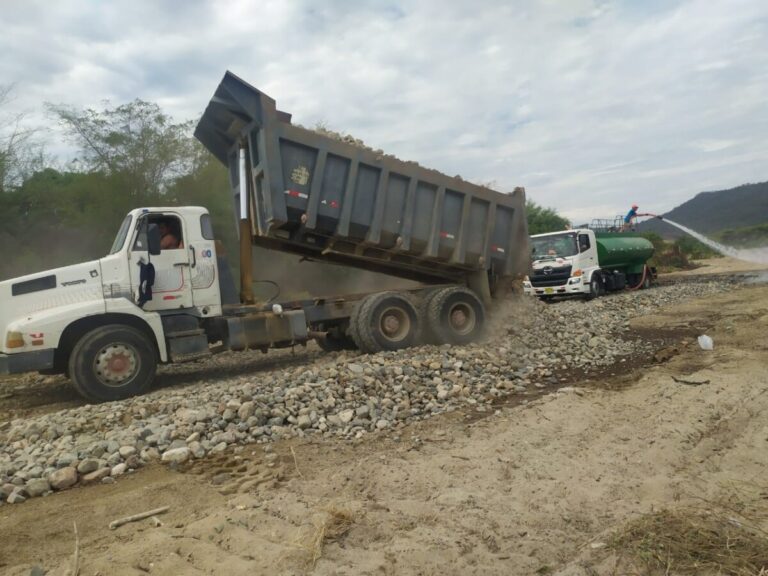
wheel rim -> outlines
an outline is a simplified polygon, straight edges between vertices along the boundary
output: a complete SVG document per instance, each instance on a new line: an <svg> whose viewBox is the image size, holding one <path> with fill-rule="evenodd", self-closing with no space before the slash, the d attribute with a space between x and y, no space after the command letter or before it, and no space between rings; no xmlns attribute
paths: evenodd
<svg viewBox="0 0 768 576"><path fill-rule="evenodd" d="M379 317L379 326L380 332L385 338L391 342L399 342L406 339L411 329L411 319L407 312L401 308L397 307L389 307L384 310Z"/></svg>
<svg viewBox="0 0 768 576"><path fill-rule="evenodd" d="M141 367L141 361L139 353L133 345L122 343L114 343L103 347L94 359L93 370L95 375L102 384L112 387L120 387L133 378L139 371Z"/></svg>
<svg viewBox="0 0 768 576"><path fill-rule="evenodd" d="M458 335L464 336L473 332L477 323L477 317L474 308L468 304L463 302L452 304L448 312L448 323L451 330Z"/></svg>

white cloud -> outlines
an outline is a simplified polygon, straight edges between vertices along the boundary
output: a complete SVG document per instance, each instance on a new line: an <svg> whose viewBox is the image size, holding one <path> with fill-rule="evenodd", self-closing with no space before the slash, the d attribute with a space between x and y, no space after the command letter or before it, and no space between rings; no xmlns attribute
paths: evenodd
<svg viewBox="0 0 768 576"><path fill-rule="evenodd" d="M704 139L701 140L696 140L692 142L692 146L704 152L716 152L730 148L739 143L735 140Z"/></svg>
<svg viewBox="0 0 768 576"><path fill-rule="evenodd" d="M179 119L197 116L204 108L225 70L230 69L270 95L301 124L311 125L320 120L397 155L468 179L497 182L500 190L526 185L529 197L575 218L614 216L634 201L661 213L698 192L768 179L764 160L768 147L768 117L764 102L768 87L768 4L759 0L598 1L590 0L489 1L349 2L210 0L164 2L96 3L74 0L53 3L37 0L18 4L13 14L5 15L0 50L13 56L0 61L0 78L18 85L17 105L33 112L29 121L50 122L42 113L44 101L96 107L102 100L125 101L136 97L156 101ZM51 133L51 150L63 150L59 132Z"/></svg>

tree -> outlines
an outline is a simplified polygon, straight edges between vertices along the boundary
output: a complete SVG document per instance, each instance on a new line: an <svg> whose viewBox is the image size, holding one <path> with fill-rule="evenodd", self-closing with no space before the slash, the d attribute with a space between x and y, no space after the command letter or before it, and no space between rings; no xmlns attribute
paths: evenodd
<svg viewBox="0 0 768 576"><path fill-rule="evenodd" d="M45 162L43 147L34 138L36 130L24 127L23 122L25 115L21 113L3 113L3 109L12 101L13 85L0 85L0 194L19 186L23 180L37 169L41 168Z"/></svg>
<svg viewBox="0 0 768 576"><path fill-rule="evenodd" d="M553 208L545 208L528 199L526 202L526 210L529 235L532 235L563 230L570 226L570 222L561 216Z"/></svg>
<svg viewBox="0 0 768 576"><path fill-rule="evenodd" d="M126 181L128 193L135 202L142 203L152 199L165 190L174 179L190 172L196 159L195 144L191 135L192 121L176 123L155 104L138 99L112 108L107 101L103 110L86 109L82 110L62 105L48 104L48 108L57 118L73 141L80 147L81 156L80 160L88 171L100 171L106 174L122 174Z"/></svg>
<svg viewBox="0 0 768 576"><path fill-rule="evenodd" d="M50 106L79 147L81 160L72 164L68 172L51 169L17 170L14 185L0 195L0 212L3 222L0 232L0 244L12 258L0 259L0 279L99 257L106 253L125 214L133 208L151 205L202 205L210 209L218 238L223 239L233 255L237 253L236 231L227 171L191 135L192 121L176 123L155 104L137 100L130 103L97 111ZM17 150L19 140L15 138L13 150Z"/></svg>
<svg viewBox="0 0 768 576"><path fill-rule="evenodd" d="M0 212L3 218L3 225L0 229L0 244L11 257L0 259L0 279L11 277L98 258L106 253L126 212L134 207L126 196L120 193L121 185L118 176L95 172L84 173L62 172L48 168L28 177L19 188L0 194Z"/></svg>

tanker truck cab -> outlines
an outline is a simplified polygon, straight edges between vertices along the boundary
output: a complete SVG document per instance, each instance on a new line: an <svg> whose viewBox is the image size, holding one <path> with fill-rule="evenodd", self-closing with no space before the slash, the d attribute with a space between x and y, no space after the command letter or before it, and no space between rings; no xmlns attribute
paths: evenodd
<svg viewBox="0 0 768 576"><path fill-rule="evenodd" d="M532 266L530 273L523 282L525 293L544 298L558 296L590 294L590 283L595 273L599 271L597 249L594 231L588 229L572 230L536 235L530 238Z"/></svg>
<svg viewBox="0 0 768 576"><path fill-rule="evenodd" d="M214 239L208 211L200 207L142 208L131 211L122 222L110 251L103 258L0 282L0 375L34 370L50 373L67 373L82 396L95 400L113 400L141 393L151 383L158 363L172 361L173 345L181 346L187 351L210 354L207 339L199 325L203 318L221 315L222 310ZM177 238L161 238L161 229L169 230ZM182 333L184 338L172 338Z"/></svg>
<svg viewBox="0 0 768 576"><path fill-rule="evenodd" d="M641 235L631 232L622 232L616 226L596 221L598 225L572 230L537 235L530 238L532 264L530 272L523 282L524 293L548 300L557 296L569 296L582 295L590 299L602 295L606 292L630 289L649 288L656 275L655 270L646 264L654 252L653 244Z"/></svg>

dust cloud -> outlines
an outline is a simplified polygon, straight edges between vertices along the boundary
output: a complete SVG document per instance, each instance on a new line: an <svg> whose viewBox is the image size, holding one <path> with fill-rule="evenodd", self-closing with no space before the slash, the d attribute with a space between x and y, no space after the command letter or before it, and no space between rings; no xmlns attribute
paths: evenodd
<svg viewBox="0 0 768 576"><path fill-rule="evenodd" d="M510 338L512 341L522 343L526 332L536 321L541 319L541 311L548 305L543 303L537 298L531 297L518 292L514 292L494 302L492 307L487 312L486 339L496 341L503 338Z"/></svg>
<svg viewBox="0 0 768 576"><path fill-rule="evenodd" d="M421 284L393 276L365 271L351 267L310 260L291 254L254 246L253 251L253 262L254 292L257 298L276 301L358 294L391 290L403 290L418 288ZM279 294L275 294L277 289L275 285L279 286Z"/></svg>

